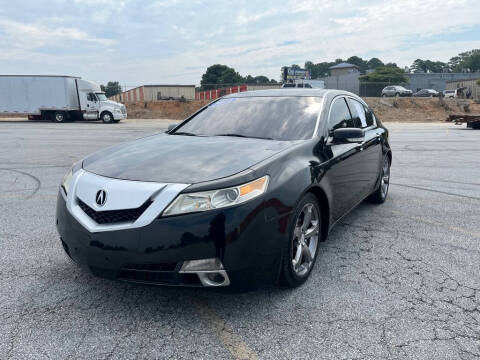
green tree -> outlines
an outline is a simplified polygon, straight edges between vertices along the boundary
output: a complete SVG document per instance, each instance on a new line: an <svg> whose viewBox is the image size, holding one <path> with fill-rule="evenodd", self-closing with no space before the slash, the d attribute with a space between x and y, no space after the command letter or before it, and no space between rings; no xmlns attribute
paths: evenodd
<svg viewBox="0 0 480 360"><path fill-rule="evenodd" d="M100 85L102 91L106 93L104 94L108 97L110 97L118 94L122 92L122 89L118 81L113 81L115 82L109 81L106 86L102 85Z"/></svg>
<svg viewBox="0 0 480 360"><path fill-rule="evenodd" d="M390 83L394 84L405 83L409 81L405 74L404 70L399 68L395 65L391 64L392 65L381 66L377 67L376 70L370 73L360 76L360 82L373 82Z"/></svg>
<svg viewBox="0 0 480 360"><path fill-rule="evenodd" d="M265 84L270 82L270 79L267 77L262 75L256 76L247 75L244 80L245 80L245 83L250 84Z"/></svg>
<svg viewBox="0 0 480 360"><path fill-rule="evenodd" d="M221 87L225 85L231 85L243 83L244 81L243 77L238 74L234 69L227 66L219 64L215 64L207 68L206 72L202 76L201 82L200 82L202 90L208 90L217 88Z"/></svg>
<svg viewBox="0 0 480 360"><path fill-rule="evenodd" d="M384 63L379 59L375 57L373 58L371 58L367 63L368 69L375 69L379 67L380 66L384 66Z"/></svg>
<svg viewBox="0 0 480 360"><path fill-rule="evenodd" d="M424 60L420 59L416 59L410 67L410 72L438 73L446 71L448 71L448 66L446 63L439 61Z"/></svg>
<svg viewBox="0 0 480 360"><path fill-rule="evenodd" d="M324 77L329 75L329 67L330 67L336 64L335 62L323 62L315 64L314 65L311 61L307 61L305 64L305 68L309 71L311 78L315 79L318 78Z"/></svg>
<svg viewBox="0 0 480 360"><path fill-rule="evenodd" d="M473 72L480 71L480 49L474 49L469 51L458 54L458 56L452 57L449 62L449 65L452 71L457 72L462 72L466 71L469 72Z"/></svg>
<svg viewBox="0 0 480 360"><path fill-rule="evenodd" d="M356 65L359 69L362 74L368 69L368 65L367 64L368 62L357 56L351 56L345 61L348 63Z"/></svg>

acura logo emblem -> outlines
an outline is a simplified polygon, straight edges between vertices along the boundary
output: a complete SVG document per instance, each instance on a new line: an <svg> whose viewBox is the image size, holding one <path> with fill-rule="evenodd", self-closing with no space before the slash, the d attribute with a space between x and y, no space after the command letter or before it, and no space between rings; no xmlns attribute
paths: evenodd
<svg viewBox="0 0 480 360"><path fill-rule="evenodd" d="M99 190L96 194L96 196L95 201L98 206L102 206L105 204L107 196L107 194L105 190Z"/></svg>

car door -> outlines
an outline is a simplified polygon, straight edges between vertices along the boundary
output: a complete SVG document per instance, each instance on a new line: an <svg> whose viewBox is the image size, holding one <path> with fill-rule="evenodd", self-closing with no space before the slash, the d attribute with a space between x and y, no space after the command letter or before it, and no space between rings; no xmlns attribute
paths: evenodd
<svg viewBox="0 0 480 360"><path fill-rule="evenodd" d="M358 178L360 191L359 190L357 201L361 201L373 191L379 175L379 168L382 158L381 133L376 126L371 110L354 98L347 98L347 102L354 121L356 126L364 130L364 138L361 144L357 158L357 162L361 167L361 171Z"/></svg>
<svg viewBox="0 0 480 360"><path fill-rule="evenodd" d="M93 92L92 92L86 94L86 100L87 98L86 105L86 110L89 115L97 114L99 109L99 102L96 96Z"/></svg>
<svg viewBox="0 0 480 360"><path fill-rule="evenodd" d="M361 143L341 141L336 140L331 136L334 130L339 128L356 127L344 97L337 97L332 102L330 106L327 126L328 134L325 146L325 154L328 160L327 164L327 180L330 184L332 200L331 205L332 217L333 221L338 220L356 204L359 197L358 193L362 190L362 183L358 180L361 178L363 169L358 161L358 156Z"/></svg>

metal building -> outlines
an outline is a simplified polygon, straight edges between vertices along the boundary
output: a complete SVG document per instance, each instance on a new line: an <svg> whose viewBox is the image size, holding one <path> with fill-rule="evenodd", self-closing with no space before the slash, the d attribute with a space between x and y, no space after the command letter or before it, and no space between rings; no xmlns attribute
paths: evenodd
<svg viewBox="0 0 480 360"><path fill-rule="evenodd" d="M149 101L155 101L175 99L185 98L187 100L195 100L195 85L170 85L164 84L162 85L144 85L134 88L111 97L112 100L125 103Z"/></svg>
<svg viewBox="0 0 480 360"><path fill-rule="evenodd" d="M466 92L468 88L471 92L471 98L474 99L480 99L480 83L479 85L480 79L480 74L477 73L478 78L474 79L466 79L447 81L446 84L446 89L449 90L455 90L460 88L465 89L465 93Z"/></svg>

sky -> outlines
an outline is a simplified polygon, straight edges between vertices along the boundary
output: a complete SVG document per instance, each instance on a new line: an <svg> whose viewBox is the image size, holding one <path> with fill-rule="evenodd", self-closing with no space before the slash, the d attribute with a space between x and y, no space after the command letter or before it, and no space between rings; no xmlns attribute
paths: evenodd
<svg viewBox="0 0 480 360"><path fill-rule="evenodd" d="M233 67L242 75L263 75L280 80L280 67L295 63L303 66L306 60L318 63L356 55L366 59L377 57L386 62L394 62L401 66L408 66L417 58L446 61L461 52L480 47L480 5L478 0L289 0L236 1L166 0L0 0L0 74L51 74L74 75L100 83L115 80L128 87L144 84L199 84L202 75L208 66L218 63Z"/></svg>

